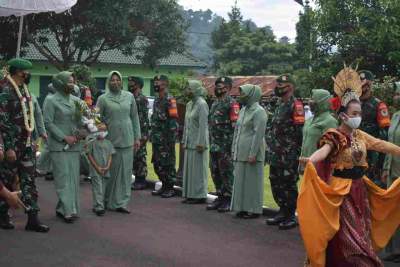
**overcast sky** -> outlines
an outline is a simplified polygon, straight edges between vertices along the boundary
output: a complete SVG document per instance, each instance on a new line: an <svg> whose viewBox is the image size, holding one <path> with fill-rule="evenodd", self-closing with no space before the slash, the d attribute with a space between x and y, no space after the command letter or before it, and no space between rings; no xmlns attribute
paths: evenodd
<svg viewBox="0 0 400 267"><path fill-rule="evenodd" d="M293 42L296 35L296 30L295 25L298 20L299 11L302 10L302 6L297 3L293 0L238 0L238 5L243 15L244 19L252 19L259 27L263 26L270 25L277 37L288 36ZM215 13L221 16L226 17L231 8L234 4L235 0L179 0L179 3L184 6L185 9L204 10L210 9Z"/></svg>

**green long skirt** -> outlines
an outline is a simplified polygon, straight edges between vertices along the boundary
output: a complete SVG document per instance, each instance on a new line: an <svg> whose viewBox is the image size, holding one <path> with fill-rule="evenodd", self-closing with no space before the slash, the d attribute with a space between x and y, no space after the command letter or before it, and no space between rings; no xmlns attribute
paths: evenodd
<svg viewBox="0 0 400 267"><path fill-rule="evenodd" d="M52 172L51 163L50 152L48 149L48 147L47 142L43 142L43 143L40 155L36 163L37 169L38 169L42 172L43 172L47 173Z"/></svg>
<svg viewBox="0 0 400 267"><path fill-rule="evenodd" d="M240 212L242 211L249 212L257 214L262 214L263 208L264 179L264 166L262 162L258 162L252 165L246 162L234 162L234 179L233 192L231 204L231 209L236 212Z"/></svg>
<svg viewBox="0 0 400 267"><path fill-rule="evenodd" d="M57 204L56 211L66 216L77 215L80 209L79 198L79 168L80 152L50 152L50 155L52 162L53 173L56 190L57 195L59 200Z"/></svg>
<svg viewBox="0 0 400 267"><path fill-rule="evenodd" d="M385 248L385 252L390 255L391 254L400 254L400 229L399 229ZM389 178L388 181L388 186L389 186L398 178Z"/></svg>
<svg viewBox="0 0 400 267"><path fill-rule="evenodd" d="M120 208L127 208L131 198L131 189L132 171L134 152L132 146L127 148L115 148L116 152L112 158L112 162L110 170L110 178L107 180L105 192L105 203L107 208L113 210Z"/></svg>
<svg viewBox="0 0 400 267"><path fill-rule="evenodd" d="M184 157L183 180L183 192L182 194L184 198L195 198L193 199L205 198L207 197L208 189L208 166L209 152L210 151L206 150L200 153L195 150L191 149L186 149Z"/></svg>

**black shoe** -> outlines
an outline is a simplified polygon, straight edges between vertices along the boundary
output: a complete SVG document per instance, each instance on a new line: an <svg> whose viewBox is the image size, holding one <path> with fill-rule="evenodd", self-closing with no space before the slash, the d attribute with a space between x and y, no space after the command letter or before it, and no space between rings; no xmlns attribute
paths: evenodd
<svg viewBox="0 0 400 267"><path fill-rule="evenodd" d="M26 231L31 231L41 233L45 233L49 232L50 228L46 225L43 224L39 221L38 214L35 212L31 213L28 213L28 221L25 228Z"/></svg>
<svg viewBox="0 0 400 267"><path fill-rule="evenodd" d="M289 230L297 227L298 224L295 218L293 217L290 218L284 221L279 224L279 229L282 230Z"/></svg>
<svg viewBox="0 0 400 267"><path fill-rule="evenodd" d="M243 214L242 218L245 219L255 219L260 217L260 214L253 213L249 212L245 212L247 213Z"/></svg>
<svg viewBox="0 0 400 267"><path fill-rule="evenodd" d="M243 218L243 216L247 214L247 212L241 211L242 212L238 212L234 215L239 218Z"/></svg>
<svg viewBox="0 0 400 267"><path fill-rule="evenodd" d="M72 224L74 221L74 220L73 216L65 216L61 213L57 211L56 212L56 216L61 219L66 223L68 224Z"/></svg>
<svg viewBox="0 0 400 267"><path fill-rule="evenodd" d="M266 224L269 225L278 225L286 220L287 218L283 212L279 212L278 214L271 218L269 218L266 220Z"/></svg>
<svg viewBox="0 0 400 267"><path fill-rule="evenodd" d="M147 187L145 183L134 183L132 187L132 190L138 191L139 190L145 190L146 188Z"/></svg>
<svg viewBox="0 0 400 267"><path fill-rule="evenodd" d="M53 181L54 179L53 175L51 174L53 173L47 173L45 176L45 180L48 181Z"/></svg>
<svg viewBox="0 0 400 267"><path fill-rule="evenodd" d="M200 198L196 199L188 199L186 203L187 204L202 204L206 203L206 199L204 198Z"/></svg>
<svg viewBox="0 0 400 267"><path fill-rule="evenodd" d="M225 198L220 206L219 205L218 211L219 213L223 213L230 212L231 203L231 199L229 198Z"/></svg>
<svg viewBox="0 0 400 267"><path fill-rule="evenodd" d="M11 230L15 228L15 227L11 220L9 214L8 216L8 212L7 214L0 216L0 228L6 230Z"/></svg>
<svg viewBox="0 0 400 267"><path fill-rule="evenodd" d="M174 189L170 189L165 191L161 194L162 199L163 198L171 198L177 195L176 194L176 193Z"/></svg>
<svg viewBox="0 0 400 267"><path fill-rule="evenodd" d="M132 213L126 208L122 207L118 208L114 211L121 213L128 214Z"/></svg>
<svg viewBox="0 0 400 267"><path fill-rule="evenodd" d="M207 205L206 210L218 210L219 207L223 204L222 201L221 197L216 198L212 203L211 203Z"/></svg>
<svg viewBox="0 0 400 267"><path fill-rule="evenodd" d="M100 216L104 216L105 212L104 208L103 210L97 210L93 209L93 211L96 215L100 217Z"/></svg>
<svg viewBox="0 0 400 267"><path fill-rule="evenodd" d="M393 262L396 263L400 263L400 255L398 255L397 258L393 259L392 263Z"/></svg>
<svg viewBox="0 0 400 267"><path fill-rule="evenodd" d="M164 193L165 189L163 188L158 189L160 190L153 190L151 194L154 196L160 196Z"/></svg>

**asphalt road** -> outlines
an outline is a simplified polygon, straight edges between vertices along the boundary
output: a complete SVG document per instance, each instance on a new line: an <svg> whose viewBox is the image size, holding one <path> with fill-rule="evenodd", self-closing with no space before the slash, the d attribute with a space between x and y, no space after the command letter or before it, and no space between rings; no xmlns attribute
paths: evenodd
<svg viewBox="0 0 400 267"><path fill-rule="evenodd" d="M264 219L248 220L237 219L231 214L221 214L206 211L204 205L182 205L180 197L166 200L150 196L150 191L135 192L130 207L132 212L129 216L108 211L104 217L97 217L91 211L91 185L87 183L81 185L81 212L80 219L72 225L67 225L55 216L56 195L53 184L39 179L37 183L40 191L41 220L51 226L51 231L47 234L24 232L25 216L19 211L14 214L16 229L12 231L0 231L0 266L37 267L55 266L60 267L77 267L174 266L248 266L293 267L302 266L305 255L298 229L283 232L274 227L267 227L264 223Z"/></svg>

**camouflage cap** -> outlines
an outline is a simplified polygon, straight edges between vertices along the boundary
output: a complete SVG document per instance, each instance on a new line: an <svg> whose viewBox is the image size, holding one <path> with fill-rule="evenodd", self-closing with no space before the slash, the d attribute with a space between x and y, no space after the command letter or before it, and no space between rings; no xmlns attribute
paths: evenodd
<svg viewBox="0 0 400 267"><path fill-rule="evenodd" d="M276 80L277 83L288 83L295 84L295 82L293 76L289 74L283 74L279 76L278 76Z"/></svg>
<svg viewBox="0 0 400 267"><path fill-rule="evenodd" d="M220 77L216 79L215 84L216 85L220 83L223 83L225 85L232 86L233 82L232 78L226 76L224 77Z"/></svg>
<svg viewBox="0 0 400 267"><path fill-rule="evenodd" d="M8 66L16 68L16 69L25 70L31 69L33 66L31 62L27 60L20 58L16 58L9 60L7 63Z"/></svg>
<svg viewBox="0 0 400 267"><path fill-rule="evenodd" d="M152 79L155 81L169 81L168 77L165 75L157 75Z"/></svg>
<svg viewBox="0 0 400 267"><path fill-rule="evenodd" d="M132 81L139 85L141 89L142 87L143 89L144 83L144 79L142 77L134 76L129 76L128 79L128 81Z"/></svg>
<svg viewBox="0 0 400 267"><path fill-rule="evenodd" d="M375 76L371 71L367 70L362 70L358 72L360 76L361 81L362 80L366 80L373 81L375 78Z"/></svg>

